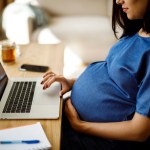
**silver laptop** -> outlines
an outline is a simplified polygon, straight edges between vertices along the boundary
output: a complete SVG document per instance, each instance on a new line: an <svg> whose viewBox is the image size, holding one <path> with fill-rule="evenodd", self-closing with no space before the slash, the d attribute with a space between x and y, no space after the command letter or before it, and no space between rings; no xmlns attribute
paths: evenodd
<svg viewBox="0 0 150 150"><path fill-rule="evenodd" d="M43 88L41 84L40 83L42 80L42 78L13 78L9 79L4 69L3 68L1 62L0 64L0 119L55 119L59 118L60 102L59 92L61 88L61 87L60 83L56 82L51 85L48 89L44 90L41 88Z"/></svg>

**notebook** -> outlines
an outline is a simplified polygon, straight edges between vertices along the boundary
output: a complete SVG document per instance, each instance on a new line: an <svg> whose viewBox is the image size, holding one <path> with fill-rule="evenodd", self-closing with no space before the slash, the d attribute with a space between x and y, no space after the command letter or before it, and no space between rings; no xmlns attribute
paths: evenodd
<svg viewBox="0 0 150 150"><path fill-rule="evenodd" d="M42 78L8 78L8 77L1 63L0 64L0 119L55 119L59 118L60 102L59 92L61 88L61 87L60 83L56 82L51 85L49 89L43 90L43 86L40 84L42 80Z"/></svg>
<svg viewBox="0 0 150 150"><path fill-rule="evenodd" d="M35 139L40 141L39 143L31 144L22 143L12 144L0 144L0 150L47 150L51 148L51 145L47 138L43 129L40 123L41 122L37 122L37 123L30 125L23 126L12 128L1 130L0 131L0 142L3 141L12 141L29 140L35 140Z"/></svg>

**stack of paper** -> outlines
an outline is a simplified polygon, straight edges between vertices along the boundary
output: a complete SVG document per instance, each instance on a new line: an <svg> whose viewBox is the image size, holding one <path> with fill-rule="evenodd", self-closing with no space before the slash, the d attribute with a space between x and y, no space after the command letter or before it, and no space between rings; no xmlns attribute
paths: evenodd
<svg viewBox="0 0 150 150"><path fill-rule="evenodd" d="M42 127L40 123L38 121L38 123L30 125L23 126L19 127L13 128L8 129L0 130L0 150L47 150L51 148L51 145L48 140ZM39 140L39 143L28 144L24 143L17 143L15 144L16 141L24 141L27 140ZM4 144L2 143L8 141L15 141L9 144L7 143Z"/></svg>

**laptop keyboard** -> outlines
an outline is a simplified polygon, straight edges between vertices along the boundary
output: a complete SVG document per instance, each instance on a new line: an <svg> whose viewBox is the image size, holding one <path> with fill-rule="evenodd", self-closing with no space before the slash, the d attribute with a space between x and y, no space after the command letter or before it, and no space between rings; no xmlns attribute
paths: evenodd
<svg viewBox="0 0 150 150"><path fill-rule="evenodd" d="M31 108L32 104L33 98L36 82L35 81L33 82L14 82L8 97L7 101L3 110L3 113L30 113Z"/></svg>

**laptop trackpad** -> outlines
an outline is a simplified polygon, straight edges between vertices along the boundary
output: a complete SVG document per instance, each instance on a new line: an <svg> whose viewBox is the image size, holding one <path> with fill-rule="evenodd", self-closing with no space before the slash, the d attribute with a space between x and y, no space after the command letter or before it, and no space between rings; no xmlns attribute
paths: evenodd
<svg viewBox="0 0 150 150"><path fill-rule="evenodd" d="M50 87L45 90L43 90L43 87L41 85L37 84L35 93L34 93L35 95L33 101L34 104L37 105L50 105L48 104L52 105L56 105L58 104L60 100L59 93L61 89L61 87L60 83L56 82L54 83L50 86Z"/></svg>

